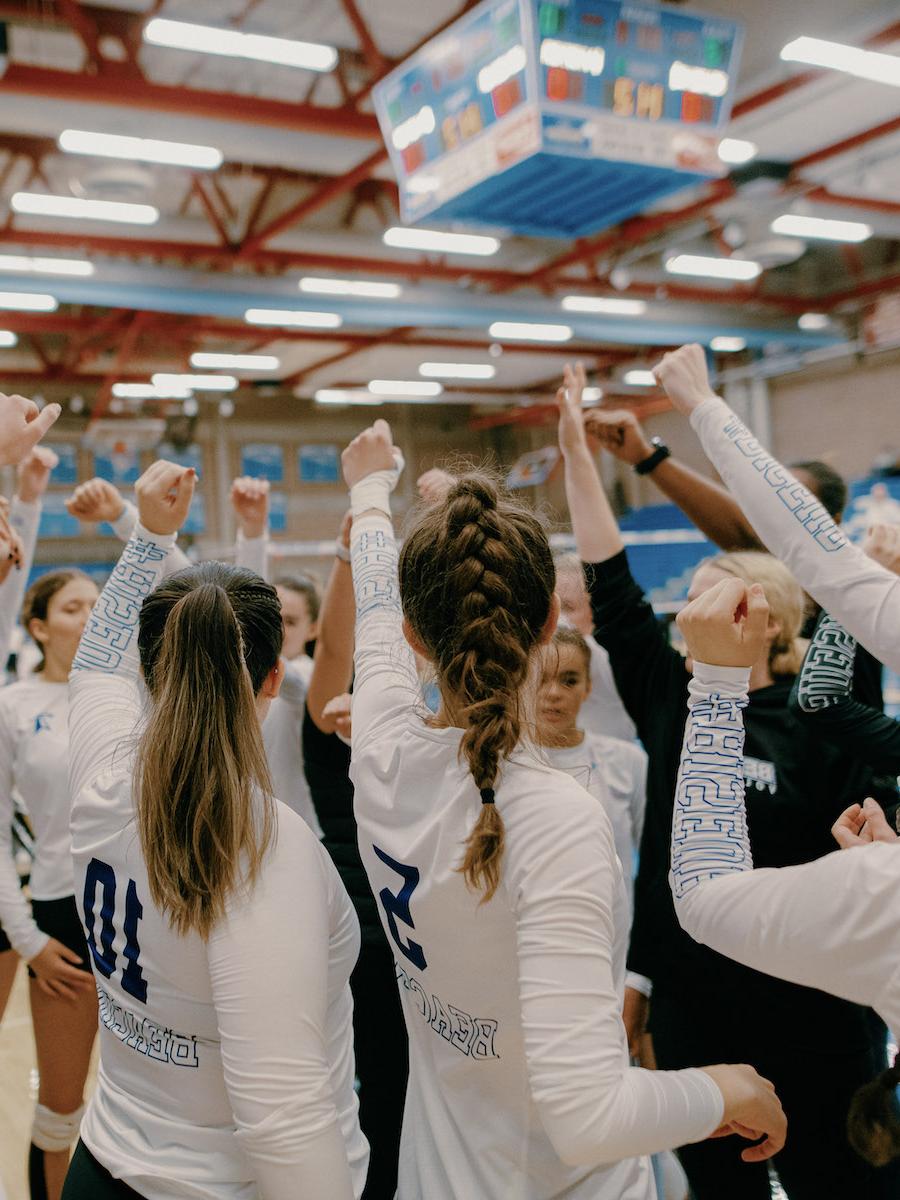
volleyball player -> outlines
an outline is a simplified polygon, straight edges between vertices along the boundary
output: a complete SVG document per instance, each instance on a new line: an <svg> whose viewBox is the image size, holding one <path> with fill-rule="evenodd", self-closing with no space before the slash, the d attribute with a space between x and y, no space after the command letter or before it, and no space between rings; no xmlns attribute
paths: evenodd
<svg viewBox="0 0 900 1200"><path fill-rule="evenodd" d="M66 1200L96 1200L136 1194L154 1200L174 1197L351 1200L361 1194L368 1152L357 1121L348 980L358 949L357 920L330 860L306 824L272 797L259 723L281 682L282 621L275 591L252 572L211 562L163 579L174 536L187 514L194 486L193 471L158 461L136 486L140 519L85 629L70 683L72 829L75 872L100 998L101 1066L64 1191ZM136 686L142 668L150 705L134 746L142 706Z"/></svg>
<svg viewBox="0 0 900 1200"><path fill-rule="evenodd" d="M664 1073L629 1068L621 1013L622 962L613 957L617 921L624 918L624 888L608 816L578 783L542 763L525 736L541 646L551 638L558 614L552 558L545 534L533 515L502 498L484 475L466 475L408 531L399 564L388 499L397 477L389 427L381 420L354 440L342 456L354 518L351 550L357 605L352 771L361 854L392 945L411 1049L398 1190L399 1200L530 1197L650 1197L654 1188L645 1154L736 1125L766 1139L743 1153L765 1159L784 1143L783 1117L771 1087L746 1066ZM442 709L435 719L423 711L412 649L433 662L441 691Z"/></svg>
<svg viewBox="0 0 900 1200"><path fill-rule="evenodd" d="M80 638L98 593L94 582L77 570L58 570L39 577L26 594L22 615L22 626L38 645L42 656L36 673L0 691L0 921L16 953L29 964L31 1009L40 1082L31 1135L29 1177L31 1200L58 1200L81 1117L85 1084L96 1030L97 1002L89 967L87 947L76 904L69 829L69 792L68 677ZM30 880L31 904L21 891L10 838L15 796L24 804L34 836L34 856Z"/></svg>
<svg viewBox="0 0 900 1200"><path fill-rule="evenodd" d="M873 803L844 815L835 827L841 843L852 850L789 868L754 870L744 805L743 730L750 667L764 639L768 610L762 590L737 580L725 580L686 607L677 619L694 663L672 834L671 885L679 920L692 937L745 964L779 977L874 1007L893 1031L900 1029L900 931L895 914L900 885L900 843ZM900 1072L894 1067L857 1095L848 1126L852 1144L878 1166L900 1154L900 1110L897 1099Z"/></svg>
<svg viewBox="0 0 900 1200"><path fill-rule="evenodd" d="M895 670L900 670L900 579L849 542L818 502L789 472L767 452L711 388L703 348L692 343L664 356L654 372L677 410L688 416L712 464L741 504L754 529L771 552L784 561L806 591L872 653Z"/></svg>

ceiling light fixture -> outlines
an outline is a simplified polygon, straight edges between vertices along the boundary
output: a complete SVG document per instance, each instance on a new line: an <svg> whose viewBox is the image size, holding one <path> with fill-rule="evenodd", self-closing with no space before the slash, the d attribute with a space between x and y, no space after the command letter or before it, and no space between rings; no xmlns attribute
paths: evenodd
<svg viewBox="0 0 900 1200"><path fill-rule="evenodd" d="M489 380L494 378L496 374L496 368L490 364L443 362L430 362L422 362L418 369L420 375L426 378L439 379Z"/></svg>
<svg viewBox="0 0 900 1200"><path fill-rule="evenodd" d="M798 320L798 325L800 329L808 332L825 330L830 324L831 320L827 314L816 312L808 312L801 315Z"/></svg>
<svg viewBox="0 0 900 1200"><path fill-rule="evenodd" d="M61 259L16 255L0 255L0 272L36 273L75 276L91 276L94 272L94 265L86 259Z"/></svg>
<svg viewBox="0 0 900 1200"><path fill-rule="evenodd" d="M315 402L322 404L347 405L360 405L377 406L383 403L381 398L361 389L319 389L314 394Z"/></svg>
<svg viewBox="0 0 900 1200"><path fill-rule="evenodd" d="M278 357L270 355L217 353L212 352L194 352L190 358L191 366L200 369L218 369L252 371L271 371L279 369L281 363Z"/></svg>
<svg viewBox="0 0 900 1200"><path fill-rule="evenodd" d="M436 397L442 393L444 387L438 382L431 382L424 380L415 380L411 381L403 380L375 379L368 383L368 391L375 395L397 397Z"/></svg>
<svg viewBox="0 0 900 1200"><path fill-rule="evenodd" d="M566 311L615 315L626 315L635 316L643 314L646 310L647 304L644 300L634 299L593 297L584 295L567 295L562 300L562 308Z"/></svg>
<svg viewBox="0 0 900 1200"><path fill-rule="evenodd" d="M9 292L3 291L0 295L0 309L25 311L54 312L58 307L58 300L49 294Z"/></svg>
<svg viewBox="0 0 900 1200"><path fill-rule="evenodd" d="M871 237L873 233L872 227L866 223L815 217L799 214L784 214L773 221L770 227L774 233L800 237L851 243L860 243Z"/></svg>
<svg viewBox="0 0 900 1200"><path fill-rule="evenodd" d="M491 324L488 332L491 337L498 340L517 340L543 342L567 342L573 337L573 331L571 327L563 324L514 322L499 321Z"/></svg>
<svg viewBox="0 0 900 1200"><path fill-rule="evenodd" d="M713 337L710 342L710 347L714 352L727 353L738 352L744 350L747 344L745 338L737 336L723 336Z"/></svg>
<svg viewBox="0 0 900 1200"><path fill-rule="evenodd" d="M402 289L400 285L392 282L341 279L328 277L302 277L299 282L300 291L306 293L392 299L400 296Z"/></svg>
<svg viewBox="0 0 900 1200"><path fill-rule="evenodd" d="M451 253L478 256L490 256L496 254L501 244L498 238L484 235L464 234L418 228L396 226L388 229L383 235L383 241L385 245L395 248L441 253Z"/></svg>
<svg viewBox="0 0 900 1200"><path fill-rule="evenodd" d="M69 153L193 168L209 170L218 168L224 160L223 151L211 146L201 145L75 129L67 129L60 134L57 144L61 150Z"/></svg>
<svg viewBox="0 0 900 1200"><path fill-rule="evenodd" d="M801 36L784 46L780 53L781 60L804 63L813 66L841 71L868 80L900 87L900 57L818 38Z"/></svg>
<svg viewBox="0 0 900 1200"><path fill-rule="evenodd" d="M18 337L14 332L6 330L0 330L0 348L10 348L15 347L18 343Z"/></svg>
<svg viewBox="0 0 900 1200"><path fill-rule="evenodd" d="M112 395L122 399L186 399L192 394L188 387L169 386L159 386L153 383L125 382L119 382L112 385Z"/></svg>
<svg viewBox="0 0 900 1200"><path fill-rule="evenodd" d="M185 389L192 391L234 391L238 386L238 380L234 376L224 375L205 375L162 373L155 373L151 378L151 382L160 389L170 387Z"/></svg>
<svg viewBox="0 0 900 1200"><path fill-rule="evenodd" d="M14 211L21 214L107 221L130 224L149 225L156 223L159 218L159 209L150 205L24 192L13 194L11 205Z"/></svg>
<svg viewBox="0 0 900 1200"><path fill-rule="evenodd" d="M243 58L303 69L324 72L330 71L337 65L338 55L334 46L241 32L241 31L154 17L143 30L144 41L154 45L209 54Z"/></svg>
<svg viewBox="0 0 900 1200"><path fill-rule="evenodd" d="M339 328L344 320L338 313L300 310L257 308L246 309L244 320L251 324L280 327L320 328Z"/></svg>
<svg viewBox="0 0 900 1200"><path fill-rule="evenodd" d="M739 165L749 162L758 155L759 149L757 144L748 140L726 137L721 140L718 145L718 155L721 161L728 164Z"/></svg>
<svg viewBox="0 0 900 1200"><path fill-rule="evenodd" d="M652 371L647 369L632 369L625 372L623 376L623 383L629 386L651 387L656 386L657 381Z"/></svg>
<svg viewBox="0 0 900 1200"><path fill-rule="evenodd" d="M686 254L678 254L666 260L665 267L667 273L748 282L760 276L763 267L757 262L744 259Z"/></svg>

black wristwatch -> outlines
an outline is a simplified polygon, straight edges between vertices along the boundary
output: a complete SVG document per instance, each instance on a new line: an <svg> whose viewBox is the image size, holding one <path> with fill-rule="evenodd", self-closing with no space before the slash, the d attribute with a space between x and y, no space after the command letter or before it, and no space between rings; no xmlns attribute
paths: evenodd
<svg viewBox="0 0 900 1200"><path fill-rule="evenodd" d="M634 466L635 473L642 476L651 473L662 462L671 456L671 451L659 437L653 437L650 444L654 447L653 452L643 460Z"/></svg>

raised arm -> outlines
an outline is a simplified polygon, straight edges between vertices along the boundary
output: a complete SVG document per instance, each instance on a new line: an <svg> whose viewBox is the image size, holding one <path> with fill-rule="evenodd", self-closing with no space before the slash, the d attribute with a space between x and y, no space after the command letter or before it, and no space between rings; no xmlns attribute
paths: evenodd
<svg viewBox="0 0 900 1200"><path fill-rule="evenodd" d="M268 521L270 481L240 476L233 481L230 496L232 507L235 513L237 528L235 559L237 565L251 570L268 580L268 553L269 531Z"/></svg>
<svg viewBox="0 0 900 1200"><path fill-rule="evenodd" d="M762 545L736 500L724 487L669 455L652 468L649 476L663 494L680 508L700 531L725 551L762 549ZM585 414L585 427L612 456L634 467L645 462L654 454L654 448L647 439L635 414L629 410L590 409Z"/></svg>
<svg viewBox="0 0 900 1200"><path fill-rule="evenodd" d="M136 485L140 518L117 565L97 601L81 639L70 679L70 793L75 799L86 784L111 765L116 754L132 734L140 716L140 699L137 685L140 667L137 643L138 624L141 604L163 577L176 533L186 517L194 487L194 471L161 460L147 470Z"/></svg>
<svg viewBox="0 0 900 1200"><path fill-rule="evenodd" d="M69 513L85 523L108 523L121 542L128 542L138 522L138 511L134 504L127 500L112 483L98 476L77 486L65 505ZM165 573L170 574L190 566L191 562L174 542L166 560Z"/></svg>
<svg viewBox="0 0 900 1200"><path fill-rule="evenodd" d="M42 505L42 498L48 484L51 471L58 462L57 455L47 447L36 446L18 466L17 491L12 503L9 515L9 526L19 540L18 561L0 585L0 654L4 660L9 650L13 630L21 610L24 595L36 548Z"/></svg>
<svg viewBox="0 0 900 1200"><path fill-rule="evenodd" d="M789 868L754 870L748 838L744 797L742 708L746 707L750 665L763 643L767 612L765 597L735 580L726 580L683 609L678 621L695 662L673 822L670 880L679 922L696 940L745 965L795 983L818 988L859 1003L878 1006L885 988L885 947L900 943L888 896L894 896L900 879L900 857L895 846L868 846Z"/></svg>
<svg viewBox="0 0 900 1200"><path fill-rule="evenodd" d="M689 416L709 458L740 503L768 550L783 560L807 592L871 652L894 669L900 671L900 579L872 561L846 539L827 512L793 476L764 449L722 400L711 392L703 349L693 344L665 356L655 371L677 409Z"/></svg>
<svg viewBox="0 0 900 1200"><path fill-rule="evenodd" d="M349 488L353 521L351 537L351 559L356 606L355 649L355 678L352 712L352 744L357 749L377 733L381 725L395 718L398 711L408 709L418 701L419 689L414 657L403 634L398 575L398 551L390 514L390 497L402 469L402 457L393 444L389 425L381 419L354 439L342 455L343 473Z"/></svg>
<svg viewBox="0 0 900 1200"><path fill-rule="evenodd" d="M352 514L349 510L342 521L335 549L335 557L320 609L312 675L309 682L307 705L311 719L322 733L335 733L336 721L324 710L331 700L346 693L349 689L353 671L354 633L356 610L350 555L350 541Z"/></svg>

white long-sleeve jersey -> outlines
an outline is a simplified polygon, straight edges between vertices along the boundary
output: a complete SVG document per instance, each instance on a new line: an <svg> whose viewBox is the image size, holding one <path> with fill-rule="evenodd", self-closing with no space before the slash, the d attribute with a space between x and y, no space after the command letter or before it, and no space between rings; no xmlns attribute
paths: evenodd
<svg viewBox="0 0 900 1200"><path fill-rule="evenodd" d="M292 1200L311 1195L320 1200L354 1200L362 1191L369 1153L358 1123L352 1042L352 1003L348 982L358 952L359 930L354 911L330 859L304 822L283 805L276 805L277 834L252 890L238 886L208 939L176 933L152 901L135 818L133 784L135 728L139 719L137 633L140 605L160 580L173 539L151 534L135 529L85 629L70 682L72 833L75 878L100 998L100 1070L80 1134L99 1162L149 1200Z"/></svg>
<svg viewBox="0 0 900 1200"><path fill-rule="evenodd" d="M19 535L23 545L23 554L20 568L11 570L0 586L0 670L4 669L10 650L13 632L19 617L36 545L42 507L41 501L25 502L14 496L10 508L10 523Z"/></svg>
<svg viewBox="0 0 900 1200"><path fill-rule="evenodd" d="M878 659L900 672L900 578L873 562L848 540L818 501L779 463L759 443L721 399L712 396L694 410L690 419L711 462L740 502L744 512L764 544L787 565L804 589Z"/></svg>
<svg viewBox="0 0 900 1200"><path fill-rule="evenodd" d="M552 1200L649 1200L655 1189L645 1154L709 1136L722 1119L722 1095L704 1071L651 1072L630 1068L617 983L615 901L622 886L609 819L597 801L569 776L540 762L539 753L522 747L504 764L495 793L506 836L499 889L484 905L459 873L464 841L479 816L481 800L466 764L459 759L460 729L433 727L421 704L414 659L402 635L396 547L389 519L371 511L354 521L351 550L357 612L351 773L361 854L392 950L410 1044L410 1071L401 1145L398 1200Z"/></svg>
<svg viewBox="0 0 900 1200"><path fill-rule="evenodd" d="M837 851L813 862L780 869L753 869L744 804L742 708L747 704L749 671L695 664L673 819L671 884L679 921L694 939L747 966L794 983L813 987L875 1009L895 1033L900 1030L900 926L896 918L900 897L900 845L874 844L847 851Z"/></svg>

